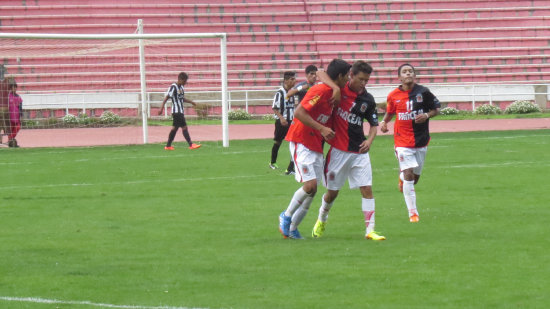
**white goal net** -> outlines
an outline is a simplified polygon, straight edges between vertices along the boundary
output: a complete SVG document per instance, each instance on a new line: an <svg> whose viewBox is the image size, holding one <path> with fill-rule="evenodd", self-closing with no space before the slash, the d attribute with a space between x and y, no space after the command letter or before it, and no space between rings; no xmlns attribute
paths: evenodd
<svg viewBox="0 0 550 309"><path fill-rule="evenodd" d="M0 33L0 70L1 78L17 84L17 92L23 100L22 129L33 130L122 127L133 128L141 131L140 142L149 143L149 125L170 123L170 108L158 111L166 91L177 79L179 72L185 72L190 76L185 88L185 96L198 103L199 108L186 107L185 115L188 120L203 119L210 117L221 119L223 147L228 147L227 108L227 74L226 35L222 33L178 34L143 34L139 32L134 34L84 35L56 34L32 34ZM121 144L135 144L135 138ZM167 108L172 103L168 99Z"/></svg>

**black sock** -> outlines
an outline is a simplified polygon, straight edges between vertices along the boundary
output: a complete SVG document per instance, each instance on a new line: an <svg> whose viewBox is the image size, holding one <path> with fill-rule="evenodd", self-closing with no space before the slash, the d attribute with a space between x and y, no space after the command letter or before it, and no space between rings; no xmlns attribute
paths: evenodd
<svg viewBox="0 0 550 309"><path fill-rule="evenodd" d="M174 139L177 132L177 129L174 129L170 131L168 141L166 146L169 147L170 147Z"/></svg>
<svg viewBox="0 0 550 309"><path fill-rule="evenodd" d="M271 163L276 163L279 149L280 148L280 144L274 143L272 148L271 159Z"/></svg>
<svg viewBox="0 0 550 309"><path fill-rule="evenodd" d="M288 172L294 172L294 163L291 159L290 161L287 169Z"/></svg>
<svg viewBox="0 0 550 309"><path fill-rule="evenodd" d="M192 142L189 134L187 129L186 129L184 130L183 131L183 135L187 142L188 142L189 146L193 145L192 144Z"/></svg>

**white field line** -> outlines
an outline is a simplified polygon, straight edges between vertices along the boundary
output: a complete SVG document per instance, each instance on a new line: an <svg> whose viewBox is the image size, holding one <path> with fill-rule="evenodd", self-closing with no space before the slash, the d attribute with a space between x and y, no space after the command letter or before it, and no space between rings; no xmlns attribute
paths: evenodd
<svg viewBox="0 0 550 309"><path fill-rule="evenodd" d="M186 307L160 306L150 306L128 305L119 305L99 303L95 303L88 301L68 301L52 299L47 299L32 297L16 297L0 296L0 301L13 302L40 303L38 304L50 304L73 305L90 306L104 308L110 308L133 309L208 309L204 308L192 307L194 308Z"/></svg>
<svg viewBox="0 0 550 309"><path fill-rule="evenodd" d="M545 137L550 137L550 134L534 134L532 135L521 135L509 136L505 136L479 137L458 137L460 138L451 137L445 138L447 137L439 137L433 138L432 136L432 142L435 141L448 141L469 140L488 140L511 139L524 138Z"/></svg>
<svg viewBox="0 0 550 309"><path fill-rule="evenodd" d="M534 161L530 162L524 161L526 162L516 161L512 161L508 162L495 163L483 164L478 164L474 163L470 164L450 165L445 165L441 163L439 164L434 163L428 164L431 168L436 168L440 169L445 168L450 169L463 168L461 169L473 168L477 169L482 168L501 168L505 167L528 166L534 166L539 167L546 166L550 166L550 162L546 162ZM373 170L377 172L381 172L385 170L385 169L373 167ZM400 169L397 167L393 167L392 170L397 171Z"/></svg>
<svg viewBox="0 0 550 309"><path fill-rule="evenodd" d="M548 162L542 162L538 161L528 162L514 161L510 161L512 162L491 163L487 164L474 164L452 165L444 166L446 165L440 165L440 168L500 168L504 167L527 166L546 166L550 165L550 163Z"/></svg>
<svg viewBox="0 0 550 309"><path fill-rule="evenodd" d="M200 156L204 157L205 154L201 154L197 153L192 155L188 154L159 155L153 156L130 156L111 158L113 157L99 158L95 158L91 159L87 158L75 159L72 161L76 162L99 161L127 160L132 159L160 159L169 158L171 159L183 157L187 158L196 156ZM243 152L245 151L238 151L215 153L210 153L206 155L218 156L231 155L235 155L255 153L270 153L270 149L265 149L267 150ZM13 162L5 161L0 163L0 165L13 165L34 164L38 164L35 162ZM51 152L50 154L62 154L68 152Z"/></svg>
<svg viewBox="0 0 550 309"><path fill-rule="evenodd" d="M210 181L213 180L231 180L247 178L251 179L254 178L260 178L270 176L268 177L274 176L271 174L264 174L260 175L250 175L232 176L210 177L185 178L169 179L151 179L130 181L112 182L90 183L70 183L52 184L21 186L1 186L0 191L6 190L27 189L45 188L68 187L77 187L105 185L127 185L138 184L155 183L178 182Z"/></svg>

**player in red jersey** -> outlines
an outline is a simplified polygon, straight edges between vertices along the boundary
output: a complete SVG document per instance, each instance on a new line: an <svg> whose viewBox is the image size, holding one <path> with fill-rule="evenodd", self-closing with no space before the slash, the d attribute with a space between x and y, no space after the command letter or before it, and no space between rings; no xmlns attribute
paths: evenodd
<svg viewBox="0 0 550 309"><path fill-rule="evenodd" d="M429 129L429 119L439 114L440 102L426 87L416 84L416 70L411 64L403 64L397 69L401 85L390 93L387 98L387 112L381 124L381 132L388 132L387 123L397 114L394 126L395 153L399 163L400 169L399 183L408 209L410 222L419 222L419 217L416 204L415 184L417 184L421 174L425 159L428 144L430 140Z"/></svg>
<svg viewBox="0 0 550 309"><path fill-rule="evenodd" d="M348 75L351 65L341 59L335 59L327 66L327 73L337 86L335 90L325 84L319 84L312 87L307 93L296 109L293 122L290 127L286 137L290 144L291 155L295 164L295 177L297 181L303 184L294 194L286 210L279 215L279 229L285 238L303 239L297 228L305 216L317 190L317 184L322 180L323 158L323 140L329 140L334 138L334 132L330 127L329 123L333 108L331 101L333 92L337 93L348 82Z"/></svg>
<svg viewBox="0 0 550 309"><path fill-rule="evenodd" d="M9 83L8 79L4 77L5 70L4 66L0 64L0 131L3 131L3 134L0 134L0 143L2 143L2 135L11 135L10 125L9 102L9 94L10 90Z"/></svg>
<svg viewBox="0 0 550 309"><path fill-rule="evenodd" d="M342 89L341 102L333 111L332 122L336 137L327 142L332 145L327 154L325 162L324 181L327 191L323 196L318 218L312 232L313 237L321 237L325 230L329 211L341 188L348 179L351 189L359 188L362 197L361 206L365 219L366 232L364 237L375 240L382 240L386 238L374 231L374 221L375 205L372 190L372 171L369 153L372 143L377 135L378 117L374 98L365 88L373 69L366 61L356 61L352 66L349 83ZM363 123L366 119L370 126L367 139L364 134ZM325 76L319 73L321 80L330 85Z"/></svg>

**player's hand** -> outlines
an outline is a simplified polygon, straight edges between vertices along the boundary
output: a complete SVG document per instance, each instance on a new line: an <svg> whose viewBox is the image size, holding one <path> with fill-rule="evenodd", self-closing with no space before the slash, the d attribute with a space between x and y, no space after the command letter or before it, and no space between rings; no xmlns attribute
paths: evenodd
<svg viewBox="0 0 550 309"><path fill-rule="evenodd" d="M383 122L380 127L380 129L382 133L386 133L388 132L387 123Z"/></svg>
<svg viewBox="0 0 550 309"><path fill-rule="evenodd" d="M415 116L415 123L423 123L427 121L429 117L428 117L427 113L421 113L423 114L419 114Z"/></svg>
<svg viewBox="0 0 550 309"><path fill-rule="evenodd" d="M281 119L281 121L280 121L282 126L286 126L284 127L288 126L288 124L287 120L283 119Z"/></svg>
<svg viewBox="0 0 550 309"><path fill-rule="evenodd" d="M340 103L341 97L341 95L340 88L334 88L332 94L331 99L330 97L329 102L332 106L336 106Z"/></svg>
<svg viewBox="0 0 550 309"><path fill-rule="evenodd" d="M332 129L323 126L320 132L324 139L328 141L329 140L335 137L335 133Z"/></svg>
<svg viewBox="0 0 550 309"><path fill-rule="evenodd" d="M362 142L360 146L359 151L361 153L367 153L370 149L371 144L366 140Z"/></svg>

